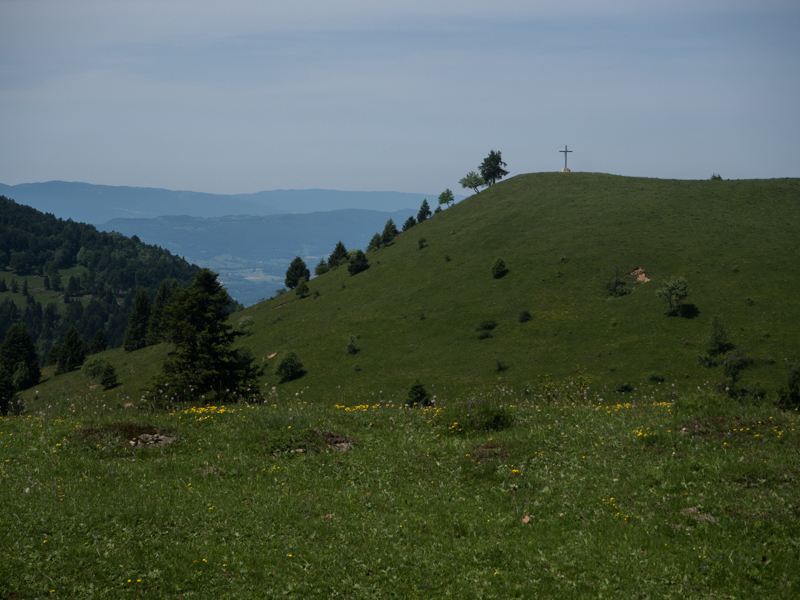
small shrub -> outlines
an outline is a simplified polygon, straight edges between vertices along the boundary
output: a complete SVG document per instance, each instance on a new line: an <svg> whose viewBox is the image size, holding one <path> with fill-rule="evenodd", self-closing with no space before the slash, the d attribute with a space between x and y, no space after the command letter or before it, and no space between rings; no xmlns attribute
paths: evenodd
<svg viewBox="0 0 800 600"><path fill-rule="evenodd" d="M117 386L118 382L117 374L113 366L108 362L103 369L100 382L103 386L104 391L107 391Z"/></svg>
<svg viewBox="0 0 800 600"><path fill-rule="evenodd" d="M741 371L745 369L753 361L745 355L748 349L741 347L725 356L721 363L723 368L723 375L734 383L736 383L741 375Z"/></svg>
<svg viewBox="0 0 800 600"><path fill-rule="evenodd" d="M498 279L503 277L509 272L504 261L502 258L497 258L493 265L491 270L493 278Z"/></svg>
<svg viewBox="0 0 800 600"><path fill-rule="evenodd" d="M275 372L276 375L280 377L280 383L282 383L302 377L306 372L296 353L290 351L281 359Z"/></svg>
<svg viewBox="0 0 800 600"><path fill-rule="evenodd" d="M713 357L707 354L698 354L697 359L697 364L704 367L708 368L712 368L718 366L718 361Z"/></svg>
<svg viewBox="0 0 800 600"><path fill-rule="evenodd" d="M779 405L784 408L793 409L800 408L800 366L796 365L790 365L787 374L787 387L780 389L778 394L779 398Z"/></svg>
<svg viewBox="0 0 800 600"><path fill-rule="evenodd" d="M431 396L422 383L417 379L409 388L407 395L406 402L411 406L429 406L431 403Z"/></svg>
<svg viewBox="0 0 800 600"><path fill-rule="evenodd" d="M655 383L663 383L665 380L664 376L660 373L653 371L647 375L648 382L649 381Z"/></svg>
<svg viewBox="0 0 800 600"><path fill-rule="evenodd" d="M420 237L418 241L418 249L422 249L425 248L426 244L426 240L424 237Z"/></svg>
<svg viewBox="0 0 800 600"><path fill-rule="evenodd" d="M488 331L482 331L477 338L482 340L485 339L491 338L494 336Z"/></svg>
<svg viewBox="0 0 800 600"><path fill-rule="evenodd" d="M451 261L452 260L449 254L446 254L445 257L445 261L446 263Z"/></svg>
<svg viewBox="0 0 800 600"><path fill-rule="evenodd" d="M709 355L713 356L721 354L731 350L734 346L729 342L728 332L721 318L716 314L712 319L710 324L709 335L707 343L707 350Z"/></svg>
<svg viewBox="0 0 800 600"><path fill-rule="evenodd" d="M296 288L295 294L302 299L302 298L306 298L309 294L309 288L307 283L305 279L302 279Z"/></svg>
<svg viewBox="0 0 800 600"><path fill-rule="evenodd" d="M498 325L497 321L493 319L489 319L481 322L475 331L491 331L495 329Z"/></svg>
<svg viewBox="0 0 800 600"><path fill-rule="evenodd" d="M606 288L609 294L613 297L621 297L630 294L632 290L630 286L619 277L619 267L614 267L614 278L606 283ZM563 258L561 262L565 262Z"/></svg>
<svg viewBox="0 0 800 600"><path fill-rule="evenodd" d="M498 372L503 372L507 370L508 366L504 362L497 360L495 364L495 371Z"/></svg>
<svg viewBox="0 0 800 600"><path fill-rule="evenodd" d="M719 173L712 173L712 175L709 180L712 181L722 181L723 179Z"/></svg>
<svg viewBox="0 0 800 600"><path fill-rule="evenodd" d="M362 250L356 250L348 266L348 270L351 276L355 275L364 271L369 268L368 259Z"/></svg>
<svg viewBox="0 0 800 600"><path fill-rule="evenodd" d="M315 290L313 293L313 298L315 299L319 297L320 297L321 294L319 290Z"/></svg>
<svg viewBox="0 0 800 600"><path fill-rule="evenodd" d="M359 365L357 364L353 367L354 372L359 372L361 369Z"/></svg>
<svg viewBox="0 0 800 600"><path fill-rule="evenodd" d="M620 393L627 393L632 392L634 388L632 387L630 383L624 382L620 382L615 389L615 392Z"/></svg>
<svg viewBox="0 0 800 600"><path fill-rule="evenodd" d="M678 316L682 313L680 309L682 300L689 296L689 289L687 280L682 277L672 277L663 284L655 293L657 297L661 297L667 299L669 304L669 310L667 314L670 316Z"/></svg>
<svg viewBox="0 0 800 600"><path fill-rule="evenodd" d="M359 349L356 347L355 343L356 337L350 334L348 344L345 349L345 354L352 355L358 353Z"/></svg>
<svg viewBox="0 0 800 600"><path fill-rule="evenodd" d="M512 427L514 423L513 415L506 407L486 400L455 404L454 409L453 421L459 425L451 429L452 432L461 434L477 432L500 431Z"/></svg>
<svg viewBox="0 0 800 600"><path fill-rule="evenodd" d="M99 377L105 368L106 363L107 362L98 357L91 357L86 360L81 370L81 371L88 380L92 381Z"/></svg>
<svg viewBox="0 0 800 600"><path fill-rule="evenodd" d="M532 317L531 313L527 310L523 310L519 313L518 320L520 323L524 323L529 321L533 318Z"/></svg>

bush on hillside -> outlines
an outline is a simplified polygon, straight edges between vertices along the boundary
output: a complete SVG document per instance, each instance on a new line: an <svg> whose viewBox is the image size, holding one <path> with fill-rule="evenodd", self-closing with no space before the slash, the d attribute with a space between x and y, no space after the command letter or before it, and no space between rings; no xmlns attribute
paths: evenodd
<svg viewBox="0 0 800 600"><path fill-rule="evenodd" d="M725 353L733 348L733 345L730 343L727 329L719 316L715 315L712 319L710 324L708 341L707 342L707 351L710 356L714 356Z"/></svg>
<svg viewBox="0 0 800 600"><path fill-rule="evenodd" d="M779 400L779 405L784 408L791 409L796 409L800 408L800 365L790 365L787 374L787 387L780 389L778 394Z"/></svg>
<svg viewBox="0 0 800 600"><path fill-rule="evenodd" d="M614 278L606 283L606 288L609 294L613 297L621 297L631 293L632 289L627 283L620 278L619 273L619 267L615 266L614 271Z"/></svg>
<svg viewBox="0 0 800 600"><path fill-rule="evenodd" d="M407 404L411 406L417 406L417 405L425 407L430 405L432 400L430 393L425 388L418 378L409 388L406 400Z"/></svg>
<svg viewBox="0 0 800 600"><path fill-rule="evenodd" d="M351 276L355 275L364 271L369 268L368 259L362 250L356 250L353 255L348 266L348 270Z"/></svg>
<svg viewBox="0 0 800 600"><path fill-rule="evenodd" d="M322 275L328 272L329 268L325 260L321 258L319 262L315 267L314 273L318 276Z"/></svg>
<svg viewBox="0 0 800 600"><path fill-rule="evenodd" d="M306 279L301 279L295 291L296 295L301 298L306 298L309 294L309 288Z"/></svg>
<svg viewBox="0 0 800 600"><path fill-rule="evenodd" d="M533 318L532 317L531 313L527 310L523 310L519 313L518 320L520 323L524 323L529 321Z"/></svg>
<svg viewBox="0 0 800 600"><path fill-rule="evenodd" d="M286 354L283 357L279 363L275 373L280 379L280 383L291 381L299 378L306 374L306 372L296 353L290 351Z"/></svg>
<svg viewBox="0 0 800 600"><path fill-rule="evenodd" d="M497 258L492 267L492 275L496 280L503 277L509 272L504 261L502 258Z"/></svg>
<svg viewBox="0 0 800 600"><path fill-rule="evenodd" d="M688 283L684 277L673 277L663 283L661 287L655 292L656 296L667 299L669 306L669 310L667 314L671 316L677 316L680 312L680 307L682 300L689 296L689 290Z"/></svg>

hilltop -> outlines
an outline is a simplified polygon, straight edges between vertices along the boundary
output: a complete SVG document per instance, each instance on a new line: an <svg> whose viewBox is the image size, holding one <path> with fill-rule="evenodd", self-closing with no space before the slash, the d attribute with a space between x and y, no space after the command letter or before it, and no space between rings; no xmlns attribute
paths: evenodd
<svg viewBox="0 0 800 600"><path fill-rule="evenodd" d="M598 388L621 389L663 385L681 391L721 377L721 369L698 366L698 354L704 353L712 316L720 315L730 339L749 363L741 373L740 385L753 387L758 382L772 395L785 381L785 364L797 358L800 310L790 291L798 289L800 180L788 179L753 181L675 181L576 173L543 173L517 176L469 198L397 237L392 245L367 254L371 268L352 277L343 266L310 281L311 296L302 300L291 292L231 316L233 324L249 331L244 342L268 368L265 386L279 385L273 368L284 352L296 351L308 372L303 378L280 386L288 391L310 390L318 399L377 394L401 396L417 377L442 398L500 384L520 390L539 386L548 379L561 383L581 375ZM690 286L688 318L666 316L667 302L654 293L671 276L685 276ZM617 265L631 291L627 296L611 297L606 287ZM159 366L154 364L121 381L131 396ZM509 272L499 280L492 277L491 268L498 256L504 259ZM640 268L649 281L640 283L627 275ZM358 353L344 353L351 335ZM115 361L147 360L119 354ZM532 318L520 323L523 310ZM76 377L75 390L85 388Z"/></svg>

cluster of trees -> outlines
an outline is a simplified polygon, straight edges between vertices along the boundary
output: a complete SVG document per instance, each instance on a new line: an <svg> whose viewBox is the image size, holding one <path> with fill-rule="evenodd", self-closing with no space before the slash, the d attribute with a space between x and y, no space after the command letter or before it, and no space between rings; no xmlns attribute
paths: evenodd
<svg viewBox="0 0 800 600"><path fill-rule="evenodd" d="M508 165L502 159L501 152L497 151L491 150L488 156L486 157L478 168L479 173L474 171L469 172L466 176L459 181L463 188L473 190L476 194L480 192L480 188L485 187L490 187L510 173L503 168Z"/></svg>
<svg viewBox="0 0 800 600"><path fill-rule="evenodd" d="M135 236L128 238L117 233L100 232L92 225L63 220L0 196L0 272L11 270L10 289L13 294L21 289L26 301L22 307L7 295L0 304L0 339L4 338L12 325L21 324L26 327L34 344L40 365L57 360L59 346L63 344L67 332L74 327L85 344L90 345L101 330L108 346L117 347L123 344L130 314L134 306L134 290L145 289L150 299L154 298L162 281L175 279L182 285L188 285L200 268L161 248L144 244ZM78 266L84 267L81 273L62 282L61 270ZM43 303L34 299L32 291L51 291L49 302ZM0 293L10 288L5 276L0 275Z"/></svg>

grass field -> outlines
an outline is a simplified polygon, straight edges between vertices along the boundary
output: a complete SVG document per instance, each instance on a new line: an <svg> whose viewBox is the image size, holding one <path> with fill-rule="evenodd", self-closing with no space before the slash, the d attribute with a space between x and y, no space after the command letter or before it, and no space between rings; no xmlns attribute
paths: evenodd
<svg viewBox="0 0 800 600"><path fill-rule="evenodd" d="M798 454L800 438L796 412L783 412L771 406L740 406L703 389L675 398L668 384L617 401L617 394L570 386L548 397L498 388L472 397L437 399L437 407L424 410L399 407L378 390L355 406L320 404L310 392L272 392L264 405L194 408L163 415L131 407L119 409L77 396L65 407L43 405L35 414L0 419L0 496L3 500L3 526L0 532L0 598L574 598L796 598L800 589ZM173 444L155 448L132 448L127 438L156 430L179 437ZM347 453L327 449L328 442L355 444ZM499 423L499 430L483 430L486 424Z"/></svg>

